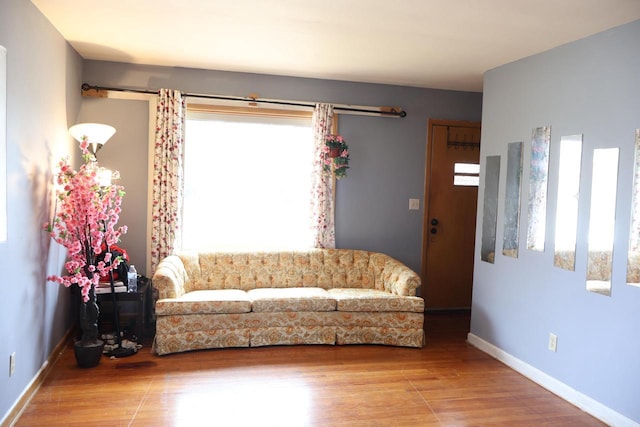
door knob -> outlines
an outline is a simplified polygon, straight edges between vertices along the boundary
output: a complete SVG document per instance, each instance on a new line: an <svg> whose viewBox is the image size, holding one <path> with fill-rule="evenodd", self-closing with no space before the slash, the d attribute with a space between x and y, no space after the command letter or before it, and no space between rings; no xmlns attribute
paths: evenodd
<svg viewBox="0 0 640 427"><path fill-rule="evenodd" d="M437 228L433 227L430 230L431 234L436 234L437 232Z"/></svg>
<svg viewBox="0 0 640 427"><path fill-rule="evenodd" d="M431 221L431 225L436 226L440 223L439 222L436 218L433 218Z"/></svg>

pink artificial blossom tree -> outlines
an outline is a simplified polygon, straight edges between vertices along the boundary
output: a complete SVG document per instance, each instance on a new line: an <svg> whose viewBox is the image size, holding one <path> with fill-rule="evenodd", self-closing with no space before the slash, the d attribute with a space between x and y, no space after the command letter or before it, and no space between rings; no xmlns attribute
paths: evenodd
<svg viewBox="0 0 640 427"><path fill-rule="evenodd" d="M119 217L124 190L122 186L113 184L101 186L99 180L100 167L94 156L89 152L87 139L85 137L80 145L85 162L76 172L69 164L69 158L60 160L57 178L56 210L52 222L44 225L45 229L53 239L67 249L68 260L64 265L69 275L52 275L46 279L69 287L76 283L81 291L83 302L81 309L81 327L83 331L82 341L98 341L97 321L98 309L95 303L95 288L101 276L107 275L119 265L120 257L112 258L111 253L104 249L118 242L121 235L127 232L127 226L116 227ZM97 260L104 251L103 259Z"/></svg>

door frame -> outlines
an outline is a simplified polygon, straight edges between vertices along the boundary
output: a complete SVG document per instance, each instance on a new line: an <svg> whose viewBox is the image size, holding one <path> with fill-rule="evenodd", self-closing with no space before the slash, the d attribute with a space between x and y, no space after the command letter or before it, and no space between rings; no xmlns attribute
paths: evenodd
<svg viewBox="0 0 640 427"><path fill-rule="evenodd" d="M432 130L434 126L481 127L481 122L473 121L464 121L441 119L434 119L430 118L428 121L426 146L425 155L425 180L423 200L424 207L421 240L422 238L421 263L421 280L423 285L426 285L426 270L428 247L428 240L426 237L426 232L429 228L429 220L430 214L429 209L430 205L431 177L431 154L433 147L433 132ZM476 217L477 219L477 210Z"/></svg>

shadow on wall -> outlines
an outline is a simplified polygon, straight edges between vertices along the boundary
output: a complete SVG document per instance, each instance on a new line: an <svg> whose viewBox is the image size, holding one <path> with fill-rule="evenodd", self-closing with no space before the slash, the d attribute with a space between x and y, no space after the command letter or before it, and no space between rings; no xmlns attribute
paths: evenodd
<svg viewBox="0 0 640 427"><path fill-rule="evenodd" d="M31 159L23 152L22 157L22 165L29 183L32 216L27 222L29 229L23 235L27 242L28 260L39 260L26 267L31 269L28 273L31 279L26 282L27 287L23 293L24 297L23 306L31 306L34 314L31 318L33 323L29 329L38 333L39 337L38 341L39 345L45 345L46 330L43 326L46 309L47 281L46 279L50 261L50 251L56 249L53 242L43 228L44 223L51 221L54 214L55 202L54 192L53 173L51 169L52 159L52 154L49 144L45 142L46 157L45 170ZM45 349L40 349L44 355ZM61 268L62 264L56 267Z"/></svg>
<svg viewBox="0 0 640 427"><path fill-rule="evenodd" d="M44 224L52 221L56 211L56 202L52 152L49 144L45 142L46 160L44 168L22 153L22 163L24 171L29 183L32 211L32 215L27 222L28 228L25 232L24 237L28 243L27 252L28 259L38 261L32 263L28 272L30 279L25 284L24 299L21 303L32 308L33 314L29 330L37 332L39 338L36 342L43 347L38 350L45 356L57 342L57 336L52 336L51 329L66 328L74 315L69 309L70 302L69 291L61 285L47 280L47 276L54 274L59 274L63 271L66 258L66 250L54 241L44 229ZM55 318L48 318L46 313L52 313ZM61 305L60 309L52 309Z"/></svg>
<svg viewBox="0 0 640 427"><path fill-rule="evenodd" d="M84 58L83 53L88 52L95 53L99 56L105 58L119 58L114 62L134 63L134 58L122 51L115 49L110 46L99 44L76 41L73 44L74 49ZM112 82L120 81L124 73L119 73L110 68L111 83ZM102 82L103 86L108 83ZM82 89L79 87L78 92ZM90 84L92 82L85 82Z"/></svg>
<svg viewBox="0 0 640 427"><path fill-rule="evenodd" d="M470 333L488 342L495 344L496 340L495 341L494 331L491 325L490 317L487 315L487 311L482 307L477 304L472 307L471 316Z"/></svg>

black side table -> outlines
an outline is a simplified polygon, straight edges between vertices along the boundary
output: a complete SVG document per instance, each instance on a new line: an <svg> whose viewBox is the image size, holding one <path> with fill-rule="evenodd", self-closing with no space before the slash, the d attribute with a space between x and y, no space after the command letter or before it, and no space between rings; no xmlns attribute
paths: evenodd
<svg viewBox="0 0 640 427"><path fill-rule="evenodd" d="M119 310L121 329L126 323L122 322L123 317L133 318L135 322L135 338L139 344L143 340L145 328L149 326L149 304L151 300L151 281L147 279L141 281L139 276L137 292L123 292L115 294L117 303ZM97 302L100 310L99 317L99 326L108 321L114 329L113 320L113 313L114 307L111 306L112 301L112 297L111 293L102 293L96 295ZM125 302L136 302L134 312L126 311L127 305ZM110 308L105 310L108 306Z"/></svg>

